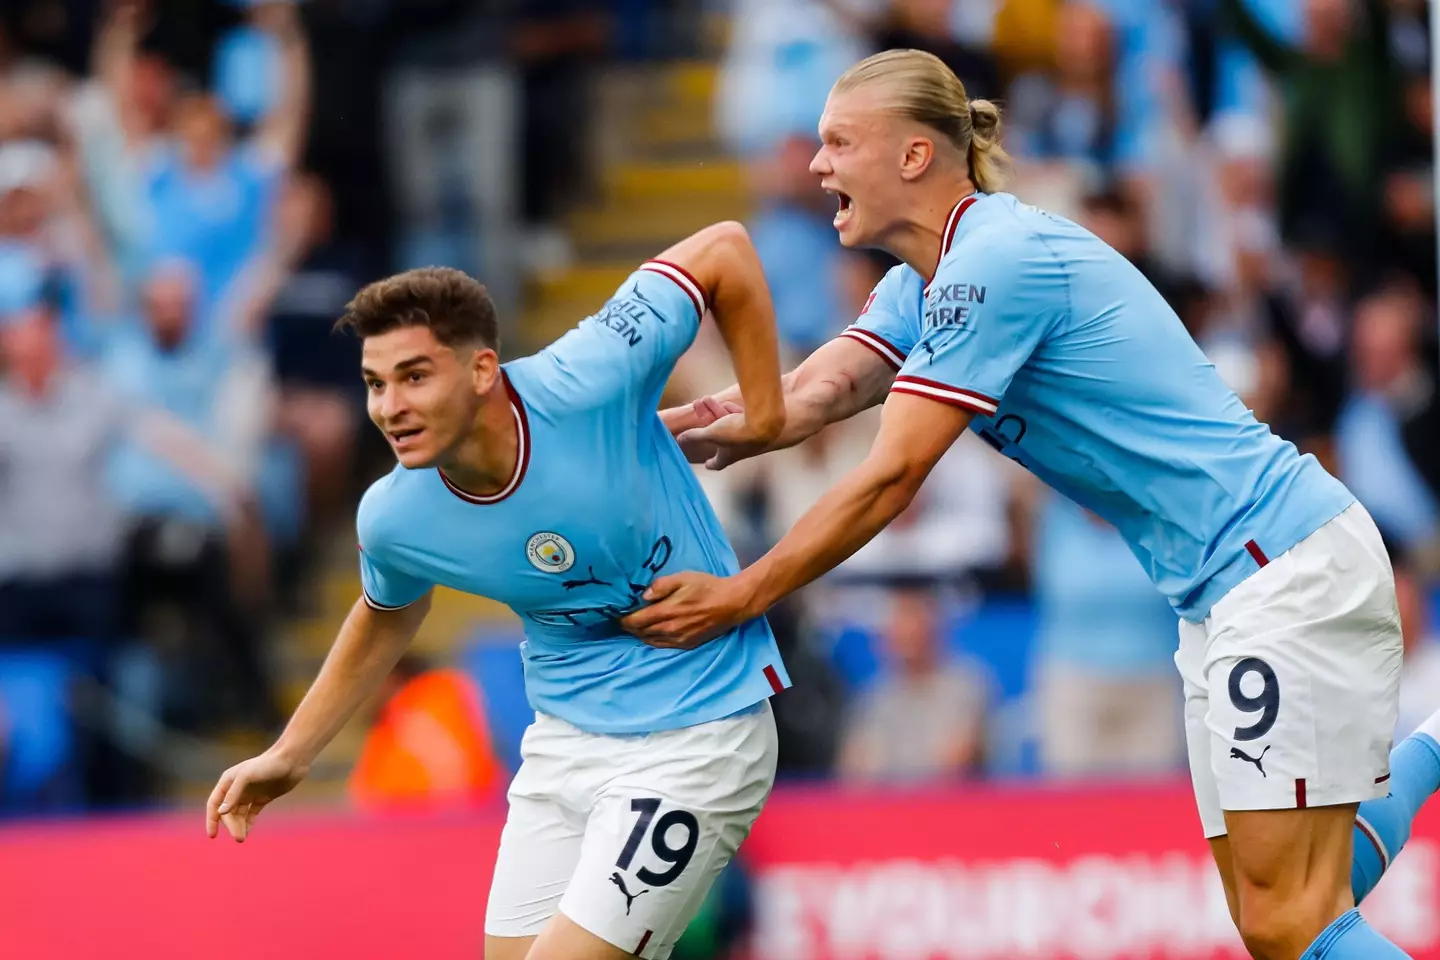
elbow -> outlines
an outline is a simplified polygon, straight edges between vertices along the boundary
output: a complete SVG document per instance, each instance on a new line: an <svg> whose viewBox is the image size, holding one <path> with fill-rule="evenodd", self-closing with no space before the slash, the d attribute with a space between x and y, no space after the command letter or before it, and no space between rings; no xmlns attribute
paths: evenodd
<svg viewBox="0 0 1440 960"><path fill-rule="evenodd" d="M897 458L873 456L869 458L875 488L888 507L892 516L897 516L908 508L918 494L929 472L928 466Z"/></svg>

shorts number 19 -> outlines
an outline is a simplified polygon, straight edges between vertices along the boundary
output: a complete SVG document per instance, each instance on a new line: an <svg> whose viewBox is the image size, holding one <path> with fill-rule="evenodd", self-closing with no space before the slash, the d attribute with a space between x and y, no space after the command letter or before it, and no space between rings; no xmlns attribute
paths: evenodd
<svg viewBox="0 0 1440 960"><path fill-rule="evenodd" d="M692 813L684 810L672 810L655 820L662 800L653 797L632 799L631 810L640 814L615 864L622 870L628 870L647 831L654 825L651 835L651 847L656 857L671 866L662 872L654 872L642 866L635 874L640 881L656 887L663 887L675 881L688 865L697 847L699 836L698 821ZM677 825L685 829L684 840L677 846L670 846L667 840L668 831Z"/></svg>

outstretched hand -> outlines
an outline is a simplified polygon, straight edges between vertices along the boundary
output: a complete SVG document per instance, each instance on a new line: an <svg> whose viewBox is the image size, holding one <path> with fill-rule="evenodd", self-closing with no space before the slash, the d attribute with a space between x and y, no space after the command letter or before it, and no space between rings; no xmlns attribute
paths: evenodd
<svg viewBox="0 0 1440 960"><path fill-rule="evenodd" d="M267 752L230 768L220 777L207 802L206 831L211 840L217 836L222 822L235 842L243 842L260 813L270 802L292 790L304 777L307 771L275 753Z"/></svg>
<svg viewBox="0 0 1440 960"><path fill-rule="evenodd" d="M758 435L747 420L743 410L732 409L707 424L689 429L680 434L677 439L691 463L704 463L707 469L718 471L740 461L763 453L775 438L771 436Z"/></svg>
<svg viewBox="0 0 1440 960"><path fill-rule="evenodd" d="M650 646L675 649L692 649L723 634L756 615L749 610L749 598L734 578L722 578L700 572L684 572L656 579L642 597L649 605L621 619L620 626Z"/></svg>

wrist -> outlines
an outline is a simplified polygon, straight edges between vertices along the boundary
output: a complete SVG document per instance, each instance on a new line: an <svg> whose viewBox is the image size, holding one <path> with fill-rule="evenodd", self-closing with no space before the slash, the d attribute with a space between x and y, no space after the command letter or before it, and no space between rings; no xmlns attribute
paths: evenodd
<svg viewBox="0 0 1440 960"><path fill-rule="evenodd" d="M315 751L308 749L297 743L288 740L283 733L280 739L266 752L282 761L296 772L302 778L307 775L315 757Z"/></svg>
<svg viewBox="0 0 1440 960"><path fill-rule="evenodd" d="M744 620L749 621L763 616L775 601L769 594L766 587L766 578L762 571L757 575L758 565L753 565L734 576L735 585L741 601L741 612Z"/></svg>

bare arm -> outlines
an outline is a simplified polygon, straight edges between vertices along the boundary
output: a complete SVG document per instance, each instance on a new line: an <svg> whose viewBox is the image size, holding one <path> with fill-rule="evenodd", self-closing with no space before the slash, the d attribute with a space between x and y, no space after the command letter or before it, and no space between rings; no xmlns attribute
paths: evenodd
<svg viewBox="0 0 1440 960"><path fill-rule="evenodd" d="M355 601L319 674L276 743L264 753L227 770L218 781L207 802L206 830L211 839L217 836L222 820L233 838L243 842L260 812L272 801L293 789L307 774L317 755L329 744L360 706L374 696L412 641L431 606L430 592L414 603L397 611L373 610L363 599Z"/></svg>
<svg viewBox="0 0 1440 960"><path fill-rule="evenodd" d="M775 603L836 567L876 535L908 506L933 467L969 424L973 414L966 410L909 394L892 394L885 404L880 430L867 458L824 495L766 555L739 574L724 579L689 571L658 578L643 596L650 605L622 619L622 627L653 646L691 648L765 612Z"/></svg>
<svg viewBox="0 0 1440 960"><path fill-rule="evenodd" d="M781 434L786 418L786 405L782 391L779 367L778 344L773 305L756 250L743 226L732 221L710 226L667 250L659 259L680 267L689 272L707 293L710 313L731 357L739 383L732 389L738 398L743 398L743 413L737 415L736 427L743 427L747 445L770 443Z"/></svg>
<svg viewBox="0 0 1440 960"><path fill-rule="evenodd" d="M242 485L210 443L182 420L162 408L151 408L139 410L131 422L134 439L153 453L165 460L199 487L231 520L246 496Z"/></svg>
<svg viewBox="0 0 1440 960"><path fill-rule="evenodd" d="M816 434L827 425L850 417L885 400L896 371L878 355L851 338L838 337L821 346L781 380L784 393L785 423L780 435L761 450L748 451L728 444L729 432L733 427L733 407L741 403L740 392L735 386L690 405L672 408L661 413L662 419L679 440L692 462L704 462L718 470L747 456L791 447Z"/></svg>
<svg viewBox="0 0 1440 960"><path fill-rule="evenodd" d="M318 675L271 751L281 754L302 769L307 769L362 704L374 696L412 641L429 610L432 593L428 593L414 603L398 610L380 611L369 606L362 598L356 601Z"/></svg>
<svg viewBox="0 0 1440 960"><path fill-rule="evenodd" d="M303 153L310 115L312 96L311 66L309 49L297 5L285 3L274 5L264 24L280 46L283 74L280 102L271 110L258 134L258 140L267 155L277 159L283 168L292 169L298 164Z"/></svg>

